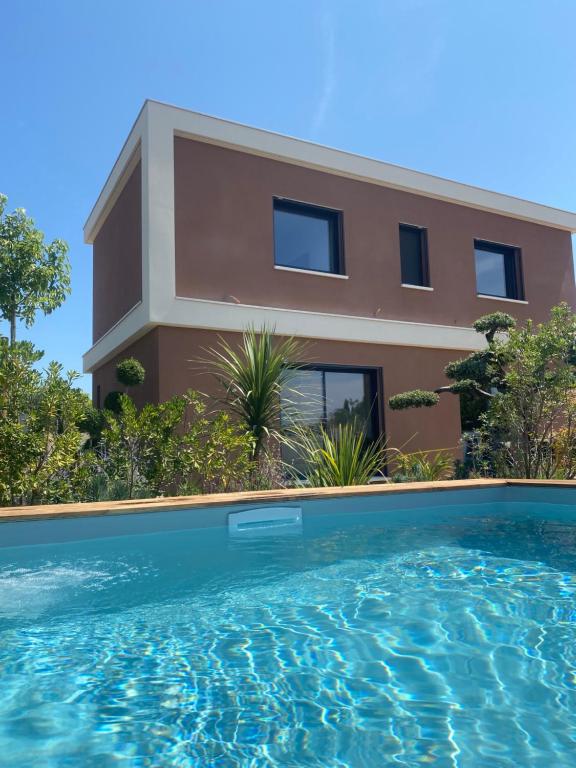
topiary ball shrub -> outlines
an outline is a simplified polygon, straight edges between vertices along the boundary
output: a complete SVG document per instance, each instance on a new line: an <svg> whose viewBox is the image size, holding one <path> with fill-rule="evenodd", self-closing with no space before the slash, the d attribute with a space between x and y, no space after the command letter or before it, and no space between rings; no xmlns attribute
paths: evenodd
<svg viewBox="0 0 576 768"><path fill-rule="evenodd" d="M392 410L400 410L410 408L427 407L431 407L435 405L439 402L439 394L430 391L416 390L399 394L389 398L389 405Z"/></svg>
<svg viewBox="0 0 576 768"><path fill-rule="evenodd" d="M145 381L145 370L142 364L135 358L126 358L117 364L116 369L116 377L118 382L128 387L140 385Z"/></svg>
<svg viewBox="0 0 576 768"><path fill-rule="evenodd" d="M121 411L121 397L123 393L116 391L110 391L106 396L104 400L104 408L109 411L115 414L119 414Z"/></svg>

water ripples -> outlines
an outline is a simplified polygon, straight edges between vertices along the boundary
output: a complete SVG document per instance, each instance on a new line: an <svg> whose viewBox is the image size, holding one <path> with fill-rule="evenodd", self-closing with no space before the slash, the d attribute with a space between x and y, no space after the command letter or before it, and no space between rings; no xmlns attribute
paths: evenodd
<svg viewBox="0 0 576 768"><path fill-rule="evenodd" d="M254 572L214 571L202 586L115 611L60 615L57 620L11 625L3 631L0 658L3 685L0 703L0 765L46 767L83 765L89 767L159 766L270 767L279 766L489 768L561 768L574 765L576 746L576 670L575 577L541 562L528 562L449 544L379 556L343 558L347 537L343 537L339 560L273 575L273 568L261 584ZM143 575L129 560L112 572L104 560L75 571L71 564L2 572L0 609L11 618L6 592L14 592L17 607L37 594L60 594L55 582L103 592L120 578L129 588L131 571ZM143 574L156 579L159 570L149 562ZM50 611L52 597L41 609Z"/></svg>

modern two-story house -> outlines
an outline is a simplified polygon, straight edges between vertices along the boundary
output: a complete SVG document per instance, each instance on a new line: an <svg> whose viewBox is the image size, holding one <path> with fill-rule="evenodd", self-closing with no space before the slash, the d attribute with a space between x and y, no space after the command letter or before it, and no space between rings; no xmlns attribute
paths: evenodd
<svg viewBox="0 0 576 768"><path fill-rule="evenodd" d="M366 416L368 434L385 433L390 445L419 449L456 448L460 437L459 398L446 395L436 408L394 412L386 407L388 396L412 388L432 389L446 383L442 372L446 363L481 347L482 338L470 328L476 317L501 309L520 319L545 320L551 307L563 300L576 305L571 238L576 229L576 214L570 213L359 156L147 100L140 113L85 226L85 240L93 245L93 345L84 358L84 370L93 374L95 404L102 404L107 392L116 388L113 371L118 360L131 355L143 362L148 376L136 397L158 402L192 387L209 394L214 384L199 362L221 336L232 342L247 326L273 326L277 334L305 339L302 378L313 399L317 421L328 421L337 413L355 409Z"/></svg>

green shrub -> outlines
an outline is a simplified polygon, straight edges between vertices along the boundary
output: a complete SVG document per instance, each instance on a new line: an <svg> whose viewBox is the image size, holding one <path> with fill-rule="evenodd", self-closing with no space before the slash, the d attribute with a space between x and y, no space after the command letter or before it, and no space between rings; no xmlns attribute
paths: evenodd
<svg viewBox="0 0 576 768"><path fill-rule="evenodd" d="M450 451L444 450L419 451L410 453L404 453L398 450L391 449L391 461L393 465L392 482L399 482L436 481L450 479L454 474L454 457Z"/></svg>
<svg viewBox="0 0 576 768"><path fill-rule="evenodd" d="M159 404L146 404L140 411L128 395L118 394L118 412L106 411L106 424L96 451L98 458L97 478L90 487L97 498L133 498L185 493L222 492L249 488L255 466L251 459L253 449L252 438L239 426L231 423L228 414L220 413L208 419L202 396L191 391Z"/></svg>
<svg viewBox="0 0 576 768"><path fill-rule="evenodd" d="M407 392L398 394L389 398L389 405L392 410L400 410L409 408L430 407L435 406L439 400L439 395L435 392L420 390L414 390Z"/></svg>
<svg viewBox="0 0 576 768"><path fill-rule="evenodd" d="M121 410L120 402L123 395L120 391L114 390L109 392L106 396L104 400L104 409L116 414L119 414Z"/></svg>
<svg viewBox="0 0 576 768"><path fill-rule="evenodd" d="M331 429L319 428L296 427L294 436L290 438L289 445L294 449L301 460L304 468L302 474L291 467L287 467L296 482L313 487L350 486L367 484L376 476L382 474L385 463L385 454L382 441L367 442L363 432L352 422L345 424L339 424Z"/></svg>
<svg viewBox="0 0 576 768"><path fill-rule="evenodd" d="M135 358L126 358L118 363L116 367L116 378L119 383L127 387L141 385L145 379L145 370L142 364Z"/></svg>

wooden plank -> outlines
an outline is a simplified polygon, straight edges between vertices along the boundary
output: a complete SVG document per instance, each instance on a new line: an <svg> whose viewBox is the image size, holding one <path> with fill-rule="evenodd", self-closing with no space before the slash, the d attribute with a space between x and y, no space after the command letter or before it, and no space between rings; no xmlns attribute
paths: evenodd
<svg viewBox="0 0 576 768"><path fill-rule="evenodd" d="M422 482L322 488L299 488L198 495L192 496L163 497L105 502L6 507L0 508L0 522L7 522L124 514L190 509L200 507L222 506L268 502L275 502L378 495L432 492L506 486L508 481L497 479L476 479L469 480ZM575 485L575 481L566 481Z"/></svg>

